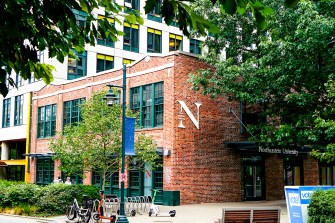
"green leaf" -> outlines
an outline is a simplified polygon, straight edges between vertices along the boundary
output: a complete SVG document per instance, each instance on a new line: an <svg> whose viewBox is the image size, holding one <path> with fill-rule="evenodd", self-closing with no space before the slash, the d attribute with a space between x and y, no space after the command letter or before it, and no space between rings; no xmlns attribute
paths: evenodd
<svg viewBox="0 0 335 223"><path fill-rule="evenodd" d="M297 5L297 3L301 0L285 0L285 5L288 7L293 7Z"/></svg>
<svg viewBox="0 0 335 223"><path fill-rule="evenodd" d="M236 0L219 0L221 8L222 11L231 15L235 13L237 10L237 5L235 1Z"/></svg>

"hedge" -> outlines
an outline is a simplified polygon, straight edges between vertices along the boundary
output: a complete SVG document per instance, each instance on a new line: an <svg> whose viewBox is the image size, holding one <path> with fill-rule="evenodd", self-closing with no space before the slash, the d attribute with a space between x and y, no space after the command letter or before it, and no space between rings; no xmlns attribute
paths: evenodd
<svg viewBox="0 0 335 223"><path fill-rule="evenodd" d="M335 190L318 190L312 194L309 206L308 207L308 223L335 223Z"/></svg>
<svg viewBox="0 0 335 223"><path fill-rule="evenodd" d="M37 207L39 214L44 215L51 215L64 214L66 206L71 205L75 197L77 199L79 204L82 202L83 195L87 195L90 198L95 199L99 199L99 188L95 186L87 185L77 185L55 184L50 184L46 186L39 186L34 184L19 182L12 182L0 180L0 208L14 208L19 206L23 207L29 205Z"/></svg>

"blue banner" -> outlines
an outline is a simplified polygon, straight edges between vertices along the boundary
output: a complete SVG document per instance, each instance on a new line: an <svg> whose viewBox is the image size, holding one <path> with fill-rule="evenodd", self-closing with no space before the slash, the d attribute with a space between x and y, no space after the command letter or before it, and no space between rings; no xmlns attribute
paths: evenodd
<svg viewBox="0 0 335 223"><path fill-rule="evenodd" d="M126 117L125 120L125 155L135 155L134 146L135 127L135 122L136 118Z"/></svg>

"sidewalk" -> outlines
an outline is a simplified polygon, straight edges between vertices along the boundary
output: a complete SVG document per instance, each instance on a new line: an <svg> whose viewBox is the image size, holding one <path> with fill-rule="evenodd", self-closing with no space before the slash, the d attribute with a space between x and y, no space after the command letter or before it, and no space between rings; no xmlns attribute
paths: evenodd
<svg viewBox="0 0 335 223"><path fill-rule="evenodd" d="M128 217L129 223L159 223L157 222L166 223L212 223L222 217L222 207L256 207L281 206L281 218L280 223L289 223L286 205L285 200L279 200L277 201L261 201L243 202L221 203L213 203L197 204L177 206L160 206L160 212L168 212L171 210L176 210L176 216L172 217L166 216L167 217L160 216L156 217L156 216L149 217L147 213L141 215L137 214L133 217ZM50 218L51 222L63 223L68 222L77 222L67 220L66 216L61 216L57 217Z"/></svg>

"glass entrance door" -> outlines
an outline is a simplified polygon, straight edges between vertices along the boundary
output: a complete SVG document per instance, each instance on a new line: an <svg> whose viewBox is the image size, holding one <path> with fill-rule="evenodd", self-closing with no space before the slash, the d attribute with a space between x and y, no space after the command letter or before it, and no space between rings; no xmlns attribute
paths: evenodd
<svg viewBox="0 0 335 223"><path fill-rule="evenodd" d="M264 166L262 160L254 159L254 162L247 161L243 162L242 183L242 187L244 198L244 200L260 200L264 199L264 187L265 189L264 180Z"/></svg>

